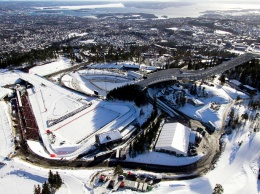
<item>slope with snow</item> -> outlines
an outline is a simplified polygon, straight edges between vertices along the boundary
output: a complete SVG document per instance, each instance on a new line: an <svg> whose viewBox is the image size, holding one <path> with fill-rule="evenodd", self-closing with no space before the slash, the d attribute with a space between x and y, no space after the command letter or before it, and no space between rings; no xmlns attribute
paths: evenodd
<svg viewBox="0 0 260 194"><path fill-rule="evenodd" d="M71 193L83 194L92 193L88 191L84 185L85 183L96 170L72 170L52 169L45 168L32 165L21 160L17 158L13 159L15 160L7 161L5 166L0 169L0 188L1 194L22 194L24 193L29 194L33 194L34 189L34 185L39 185L41 186L44 182L48 180L48 173L50 169L54 173L57 171L60 175L63 181L62 187L55 193L60 194L73 194Z"/></svg>
<svg viewBox="0 0 260 194"><path fill-rule="evenodd" d="M11 71L6 70L2 69L0 69L0 78L1 76L0 82L0 86L4 86L16 84L21 82L20 77L19 79L19 75L18 77L17 74Z"/></svg>
<svg viewBox="0 0 260 194"><path fill-rule="evenodd" d="M67 58L63 57L59 57L55 62L52 62L44 65L38 66L36 66L30 69L29 72L31 74L36 74L41 76L45 76L62 70L72 67L71 60Z"/></svg>
<svg viewBox="0 0 260 194"><path fill-rule="evenodd" d="M14 144L13 140L14 138L12 132L11 122L9 116L8 110L8 106L5 102L1 101L0 102L0 134L1 132L0 139L0 160L5 157L12 153L14 148Z"/></svg>
<svg viewBox="0 0 260 194"><path fill-rule="evenodd" d="M216 127L216 129L220 129L222 122L222 118L224 114L229 103L233 100L236 95L240 95L245 98L247 97L246 95L231 88L226 86L224 88L220 85L216 85L216 87L211 87L206 85L202 85L202 87L205 87L205 91L209 93L209 97L205 98L200 98L198 99L206 105L198 107L194 107L193 105L189 104L186 103L184 107L181 107L178 109L192 118L205 122L211 121ZM211 108L211 103L218 103L220 106L219 110L215 110Z"/></svg>
<svg viewBox="0 0 260 194"><path fill-rule="evenodd" d="M151 164L165 165L168 166L181 166L191 164L199 160L202 156L203 155L200 155L192 157L179 157L172 155L169 154L152 151L153 152L149 152L142 154L138 155L134 158L127 157L126 161L131 162Z"/></svg>

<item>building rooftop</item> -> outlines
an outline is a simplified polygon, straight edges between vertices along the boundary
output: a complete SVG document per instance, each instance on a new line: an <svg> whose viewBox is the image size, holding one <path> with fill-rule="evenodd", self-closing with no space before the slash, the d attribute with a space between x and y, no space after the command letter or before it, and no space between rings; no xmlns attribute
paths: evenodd
<svg viewBox="0 0 260 194"><path fill-rule="evenodd" d="M189 142L189 139L191 131L191 129L185 126L180 123L166 123L163 127L160 135L156 145L156 149L159 150L161 149L170 151L175 152L178 154L188 155L187 154Z"/></svg>
<svg viewBox="0 0 260 194"><path fill-rule="evenodd" d="M99 144L103 144L118 140L122 138L122 137L121 133L117 130L112 130L114 131L110 131L103 133L102 133L98 135L97 135L99 143Z"/></svg>

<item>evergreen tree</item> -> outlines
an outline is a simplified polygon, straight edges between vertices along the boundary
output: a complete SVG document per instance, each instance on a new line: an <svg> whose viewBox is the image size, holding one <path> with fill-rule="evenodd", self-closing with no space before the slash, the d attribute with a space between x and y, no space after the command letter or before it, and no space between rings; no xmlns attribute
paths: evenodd
<svg viewBox="0 0 260 194"><path fill-rule="evenodd" d="M192 85L190 89L190 94L193 95L194 93L193 94L194 89L192 88L195 86Z"/></svg>
<svg viewBox="0 0 260 194"><path fill-rule="evenodd" d="M192 63L191 59L189 59L188 66L188 70L191 70L192 68Z"/></svg>
<svg viewBox="0 0 260 194"><path fill-rule="evenodd" d="M181 99L181 105L184 106L186 102L186 98L182 96Z"/></svg>
<svg viewBox="0 0 260 194"><path fill-rule="evenodd" d="M202 94L204 98L205 95L205 87L202 88Z"/></svg>
<svg viewBox="0 0 260 194"><path fill-rule="evenodd" d="M197 86L195 82L194 87L194 95L198 94L197 93Z"/></svg>
<svg viewBox="0 0 260 194"><path fill-rule="evenodd" d="M247 120L248 120L248 113L245 113L241 115L242 119Z"/></svg>
<svg viewBox="0 0 260 194"><path fill-rule="evenodd" d="M114 172L114 174L119 174L119 175L123 174L123 172L122 168L119 164L115 167Z"/></svg>
<svg viewBox="0 0 260 194"><path fill-rule="evenodd" d="M221 85L224 85L225 83L225 76L226 75L222 74L219 79L221 81Z"/></svg>
<svg viewBox="0 0 260 194"><path fill-rule="evenodd" d="M41 188L39 184L37 185L38 186L34 185L34 194L41 194Z"/></svg>
<svg viewBox="0 0 260 194"><path fill-rule="evenodd" d="M130 143L129 148L129 156L132 157L132 143Z"/></svg>
<svg viewBox="0 0 260 194"><path fill-rule="evenodd" d="M51 194L50 187L48 183L46 182L44 182L42 188L42 194Z"/></svg>
<svg viewBox="0 0 260 194"><path fill-rule="evenodd" d="M54 188L54 183L55 185L54 180L55 182L54 176L51 170L49 172L48 182L52 188L53 186Z"/></svg>
<svg viewBox="0 0 260 194"><path fill-rule="evenodd" d="M224 190L221 184L216 184L216 185L213 191L213 194L221 194L225 191Z"/></svg>
<svg viewBox="0 0 260 194"><path fill-rule="evenodd" d="M60 188L62 184L62 180L58 172L56 172L55 176L54 174L55 180L55 189L59 189Z"/></svg>

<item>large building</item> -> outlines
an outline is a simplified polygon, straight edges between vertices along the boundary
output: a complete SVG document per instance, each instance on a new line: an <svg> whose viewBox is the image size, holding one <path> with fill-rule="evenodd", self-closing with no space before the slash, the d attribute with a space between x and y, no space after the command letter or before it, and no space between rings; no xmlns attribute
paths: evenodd
<svg viewBox="0 0 260 194"><path fill-rule="evenodd" d="M185 126L180 123L166 123L163 127L155 147L155 150L158 151L166 152L170 153L175 154L178 156L187 156L189 144L190 142L191 133L191 129Z"/></svg>

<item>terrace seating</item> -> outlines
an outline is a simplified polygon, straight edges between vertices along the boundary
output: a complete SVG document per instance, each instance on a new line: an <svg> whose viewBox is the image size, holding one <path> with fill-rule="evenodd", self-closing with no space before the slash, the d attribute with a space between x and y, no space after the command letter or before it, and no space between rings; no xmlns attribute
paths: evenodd
<svg viewBox="0 0 260 194"><path fill-rule="evenodd" d="M23 134L25 134L25 138L27 139L34 140L38 140L39 136L38 127L35 118L33 114L30 106L26 95L24 93L21 97L22 105L23 103L22 109L22 113L24 120L25 124L25 128L21 130L23 130Z"/></svg>

